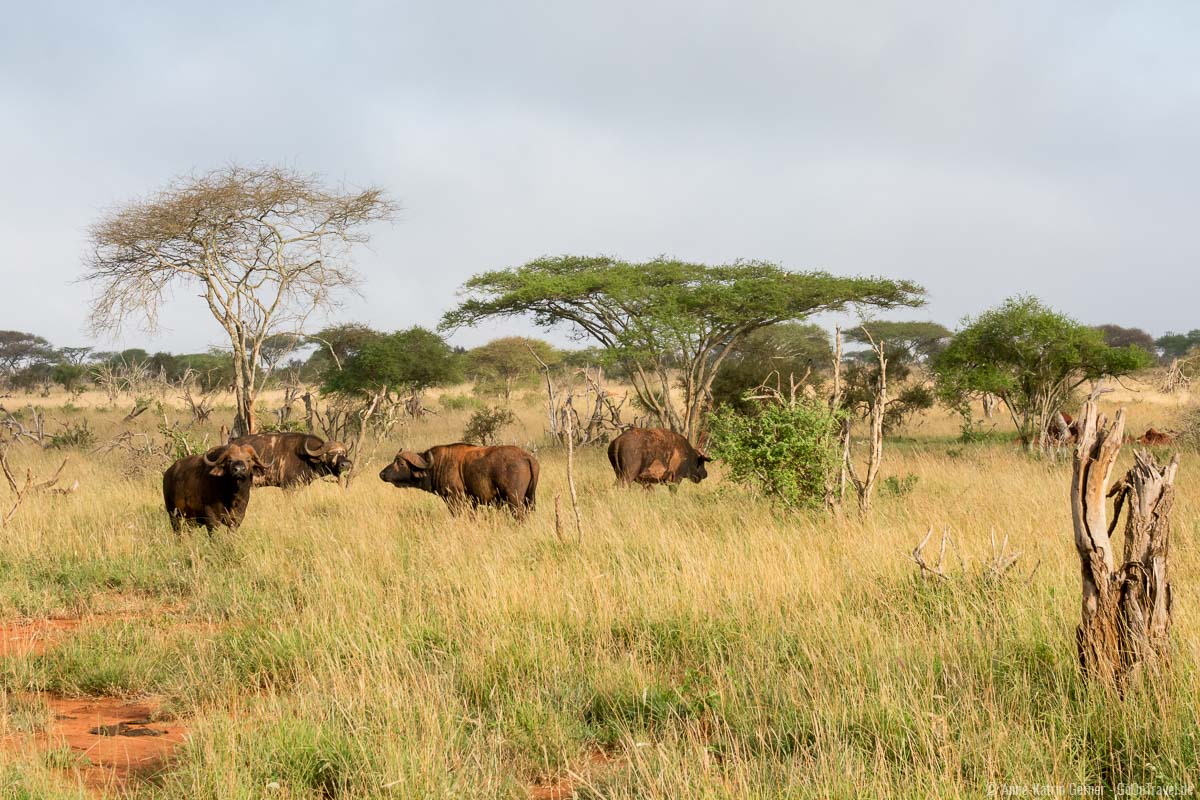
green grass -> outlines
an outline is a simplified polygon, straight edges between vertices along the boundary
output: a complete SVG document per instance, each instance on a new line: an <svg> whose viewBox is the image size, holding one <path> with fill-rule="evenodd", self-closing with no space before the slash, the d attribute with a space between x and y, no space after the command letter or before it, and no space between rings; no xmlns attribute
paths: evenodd
<svg viewBox="0 0 1200 800"><path fill-rule="evenodd" d="M189 725L192 735L166 771L132 787L138 798L526 797L533 782L572 775L580 798L979 797L993 784L1054 785L1142 782L1164 785L1197 779L1200 597L1200 474L1185 453L1172 538L1176 657L1161 681L1118 702L1080 682L1073 648L1080 589L1067 500L1070 463L1030 459L999 434L982 443L956 444L954 418L935 415L906 431L886 457L883 476L909 481L907 490L879 497L870 514L789 513L719 478L671 493L617 490L601 448L578 452L578 487L585 527L581 542L554 537L554 494L570 515L562 452L543 449L538 511L524 526L497 512L453 519L435 497L383 485L374 475L401 442L412 448L457 438L469 408L418 422L365 458L348 491L324 482L296 492L256 491L240 532L173 534L158 504L157 471L130 472L122 454L73 459L64 475L82 481L79 493L31 498L0 541L0 608L5 618L82 615L87 623L41 654L8 657L0 666L8 731L34 731L46 722L21 694L30 690L161 698L166 713ZM38 758L0 750L0 797L78 797L66 752ZM947 555L948 581L922 579L907 555L929 527L950 529L963 560ZM993 533L1023 555L1002 579L986 575ZM56 456L22 447L9 458L44 475L57 467ZM88 411L102 439L120 428L120 415ZM522 434L540 431L540 409L518 404ZM1141 403L1130 412L1162 428L1158 407Z"/></svg>

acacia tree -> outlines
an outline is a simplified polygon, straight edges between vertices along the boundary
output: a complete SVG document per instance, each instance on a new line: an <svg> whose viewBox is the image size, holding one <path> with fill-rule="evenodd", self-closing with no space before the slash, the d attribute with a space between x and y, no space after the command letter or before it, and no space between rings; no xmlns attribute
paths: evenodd
<svg viewBox="0 0 1200 800"><path fill-rule="evenodd" d="M560 361L561 357L549 343L535 338L512 336L493 340L466 353L467 364L476 383L476 389L485 393L502 394L506 401L510 400L513 389L521 382L536 377L543 364L552 365Z"/></svg>
<svg viewBox="0 0 1200 800"><path fill-rule="evenodd" d="M0 332L0 373L10 376L34 364L50 362L56 352L46 339L31 333L10 330Z"/></svg>
<svg viewBox="0 0 1200 800"><path fill-rule="evenodd" d="M459 359L449 345L435 332L417 326L389 335L379 334L364 341L338 368L329 370L324 376L321 390L327 393L346 394L364 394L408 391L418 393L435 386L453 382L461 378Z"/></svg>
<svg viewBox="0 0 1200 800"><path fill-rule="evenodd" d="M746 413L758 408L759 401L748 398L764 383L775 383L777 388L787 387L792 383L807 380L817 383L828 373L833 354L828 332L815 323L782 323L763 328L748 335L731 349L711 386L715 406L728 406L741 413Z"/></svg>
<svg viewBox="0 0 1200 800"><path fill-rule="evenodd" d="M442 328L452 329L491 318L530 315L538 326L570 325L578 338L592 338L628 371L639 402L665 426L695 441L701 432L703 415L712 403L712 384L728 354L748 335L766 326L856 304L885 308L921 305L924 290L914 283L876 278L843 278L824 272L790 272L772 263L755 261L713 266L662 258L640 264L607 257L560 256L537 259L517 268L488 272L472 277L460 291L467 299L443 317Z"/></svg>
<svg viewBox="0 0 1200 800"><path fill-rule="evenodd" d="M367 242L366 224L391 218L395 207L380 188L351 191L327 188L318 177L278 167L230 166L198 176L175 179L160 193L113 210L92 227L84 279L96 287L90 322L96 332L116 332L129 317L140 317L151 331L156 328L165 293L175 286L198 290L229 339L233 357L236 415L232 431L237 434L255 431L254 404L266 378L262 358L263 343L273 334L300 331L311 313L336 305L338 292L354 288L358 280L348 263L353 245Z"/></svg>
<svg viewBox="0 0 1200 800"><path fill-rule="evenodd" d="M875 404L881 395L880 387L886 387L886 405L882 422L884 431L889 432L903 424L909 417L934 405L936 395L920 367L944 349L952 334L950 330L935 322L869 321L845 332L846 341L867 347L849 353L843 368L841 402L846 410L867 419L872 417ZM887 358L880 359L876 346L881 342L887 342ZM881 364L886 365L886 376L880 377Z"/></svg>
<svg viewBox="0 0 1200 800"><path fill-rule="evenodd" d="M952 338L946 349L933 360L940 393L945 402L964 410L968 398L988 393L1002 398L1024 444L1032 449L1045 447L1048 421L1061 410L1073 391L1086 382L1125 375L1152 364L1151 356L1138 346L1117 348L1106 345L1101 330L1085 326L1047 307L1031 296L1016 297L972 320Z"/></svg>

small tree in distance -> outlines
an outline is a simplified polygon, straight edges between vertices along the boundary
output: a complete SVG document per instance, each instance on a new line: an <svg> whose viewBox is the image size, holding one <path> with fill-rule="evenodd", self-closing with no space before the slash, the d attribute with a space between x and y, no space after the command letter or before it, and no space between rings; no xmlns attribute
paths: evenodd
<svg viewBox="0 0 1200 800"><path fill-rule="evenodd" d="M1156 356L1158 348L1154 338L1147 331L1134 327L1125 327L1113 324L1106 324L1097 326L1103 335L1105 343L1112 347L1120 347L1136 346L1144 350L1152 356Z"/></svg>
<svg viewBox="0 0 1200 800"><path fill-rule="evenodd" d="M438 335L426 329L417 326L387 335L379 334L363 340L356 350L340 367L327 370L322 381L322 392L342 394L367 394L377 392L421 392L431 387L461 380L462 376L459 360L450 346Z"/></svg>
<svg viewBox="0 0 1200 800"><path fill-rule="evenodd" d="M1049 420L1062 409L1073 391L1086 382L1125 375L1152 364L1151 356L1139 347L1114 348L1105 344L1101 330L1085 326L1045 306L1034 297L1025 296L1012 298L968 323L933 362L942 399L966 413L968 400L984 393L994 394L1004 400L1023 443L1030 448L1044 448L1047 443L1047 428Z"/></svg>
<svg viewBox="0 0 1200 800"><path fill-rule="evenodd" d="M502 395L507 401L516 387L536 377L542 363L552 366L560 362L561 356L553 346L542 340L526 337L515 336L496 339L467 352L466 359L470 375L476 382L476 389L486 394Z"/></svg>
<svg viewBox="0 0 1200 800"><path fill-rule="evenodd" d="M232 351L236 412L234 434L254 432L254 403L266 379L262 358L264 344L273 333L298 333L313 312L335 306L338 294L355 287L357 279L348 262L353 246L367 241L366 225L391 218L395 207L380 188L352 191L326 188L318 178L283 168L230 166L201 175L176 179L157 195L128 203L104 216L90 231L90 250L83 279L96 287L90 319L94 332L115 332L131 318L141 318L149 329L155 329L167 290L178 285L197 290L228 337Z"/></svg>

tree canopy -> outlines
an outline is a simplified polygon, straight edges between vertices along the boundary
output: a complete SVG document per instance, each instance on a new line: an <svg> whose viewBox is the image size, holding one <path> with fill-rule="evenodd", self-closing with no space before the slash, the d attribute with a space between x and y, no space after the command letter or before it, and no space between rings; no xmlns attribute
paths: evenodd
<svg viewBox="0 0 1200 800"><path fill-rule="evenodd" d="M506 399L510 397L513 389L529 379L535 377L542 364L555 365L562 360L561 354L550 344L542 340L528 337L514 336L498 338L468 351L464 359L476 384L476 389L486 394L502 394Z"/></svg>
<svg viewBox="0 0 1200 800"><path fill-rule="evenodd" d="M833 361L833 349L829 335L823 328L811 323L779 323L758 330L748 335L731 349L712 386L713 401L716 406L727 406L742 412L749 411L755 406L744 396L776 374L781 387L789 387L789 377L799 380L811 372L811 376L820 376L829 371Z"/></svg>
<svg viewBox="0 0 1200 800"><path fill-rule="evenodd" d="M1136 346L1117 348L1106 345L1102 331L1081 324L1028 296L1020 295L968 322L934 361L941 394L948 401L963 407L967 398L987 392L1003 399L1024 442L1031 446L1040 440L1050 417L1061 409L1073 390L1085 382L1124 375L1153 363L1148 353Z"/></svg>
<svg viewBox="0 0 1200 800"><path fill-rule="evenodd" d="M1200 329L1194 329L1186 333L1180 333L1170 332L1158 338L1155 343L1163 352L1163 356L1167 359L1183 357L1195 348L1200 348Z"/></svg>
<svg viewBox="0 0 1200 800"><path fill-rule="evenodd" d="M1156 355L1157 347L1154 337L1144 330L1134 327L1124 327L1113 323L1097 326L1103 335L1105 343L1113 347L1126 347L1131 345L1139 347L1152 355Z"/></svg>
<svg viewBox="0 0 1200 800"><path fill-rule="evenodd" d="M352 394L386 391L421 391L431 387L461 380L460 362L452 348L437 334L421 327L413 328L367 339L343 362L340 369L331 369L325 373L322 390L328 393Z"/></svg>
<svg viewBox="0 0 1200 800"><path fill-rule="evenodd" d="M711 386L730 349L756 330L780 322L801 320L813 314L858 305L886 308L923 304L923 289L915 283L871 277L838 277L825 272L792 272L769 262L751 261L715 266L664 258L638 263L602 256L566 256L540 258L519 267L477 274L462 286L463 303L443 316L443 329L453 329L497 317L528 316L541 327L567 325L578 338L591 338L627 367L639 402L659 419L659 423L694 439L699 435L704 412L711 406Z"/></svg>
<svg viewBox="0 0 1200 800"><path fill-rule="evenodd" d="M319 178L282 167L246 167L234 165L203 174L177 178L152 197L132 201L103 216L90 230L90 246L84 278L96 288L90 318L94 331L115 332L131 318L143 319L149 329L155 328L168 289L181 286L197 292L228 337L234 367L235 433L254 433L254 402L270 370L263 365L263 345L273 333L298 333L314 311L334 306L340 292L353 288L358 280L349 263L351 249L367 240L366 225L391 218L395 208L380 188L350 191L325 186Z"/></svg>
<svg viewBox="0 0 1200 800"><path fill-rule="evenodd" d="M868 321L857 327L848 329L843 333L848 342L866 345L881 341L886 342L889 361L901 359L909 363L926 361L942 351L953 334L947 327L935 322L909 321ZM874 360L874 353L868 349L864 351L866 360Z"/></svg>
<svg viewBox="0 0 1200 800"><path fill-rule="evenodd" d="M31 333L7 330L0 332L0 372L11 375L34 363L41 362L48 362L54 358L55 350L45 338Z"/></svg>

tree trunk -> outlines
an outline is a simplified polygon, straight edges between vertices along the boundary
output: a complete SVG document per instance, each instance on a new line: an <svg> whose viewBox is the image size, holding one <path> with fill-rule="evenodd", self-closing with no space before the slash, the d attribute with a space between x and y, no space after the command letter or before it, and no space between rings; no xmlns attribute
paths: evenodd
<svg viewBox="0 0 1200 800"><path fill-rule="evenodd" d="M1081 564L1082 586L1081 622L1077 630L1077 645L1081 668L1085 677L1122 689L1147 663L1154 667L1166 658L1171 618L1171 593L1167 565L1170 519L1178 460L1177 454L1166 467L1159 467L1150 453L1137 452L1135 466L1108 492L1107 486L1122 445L1125 410L1118 411L1111 426L1106 427L1107 419L1099 413L1094 399L1084 405L1075 455L1071 495L1074 536ZM1111 536L1124 505L1128 506L1122 567L1115 569ZM1113 524L1106 524L1106 497L1116 495Z"/></svg>
<svg viewBox="0 0 1200 800"><path fill-rule="evenodd" d="M886 413L887 399L886 372L887 361L884 351L884 341L872 342L872 348L878 359L880 369L879 382L870 409L870 446L868 462L865 468L863 478L859 478L853 466L850 442L850 423L849 419L844 423L843 474L848 476L855 488L859 499L860 511L867 512L870 507L875 483L877 479L882 460L883 442L883 425Z"/></svg>

